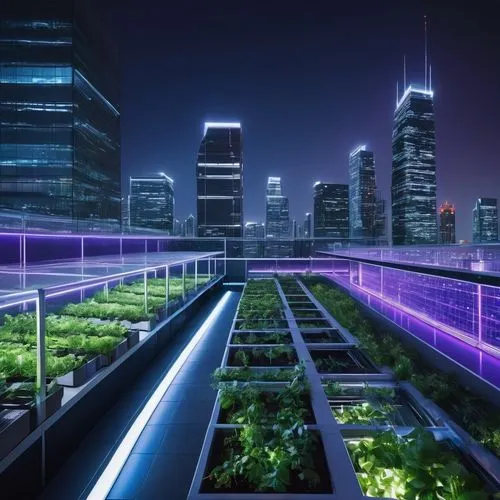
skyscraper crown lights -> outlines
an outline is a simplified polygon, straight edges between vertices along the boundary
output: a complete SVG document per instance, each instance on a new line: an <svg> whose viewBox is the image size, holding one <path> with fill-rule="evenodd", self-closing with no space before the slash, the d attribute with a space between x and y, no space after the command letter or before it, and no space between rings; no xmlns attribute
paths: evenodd
<svg viewBox="0 0 500 500"><path fill-rule="evenodd" d="M397 110L400 106L408 96L412 93L416 93L424 95L426 95L432 98L434 94L433 90L420 88L410 84L402 96L397 102L396 107Z"/></svg>
<svg viewBox="0 0 500 500"><path fill-rule="evenodd" d="M210 128L241 128L241 123L237 122L205 122L204 125L204 134L206 134L207 130Z"/></svg>

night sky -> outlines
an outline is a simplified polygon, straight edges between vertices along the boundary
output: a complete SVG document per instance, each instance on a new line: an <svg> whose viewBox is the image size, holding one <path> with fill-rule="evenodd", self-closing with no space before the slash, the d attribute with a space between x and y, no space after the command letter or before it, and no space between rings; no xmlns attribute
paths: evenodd
<svg viewBox="0 0 500 500"><path fill-rule="evenodd" d="M437 142L438 204L447 199L457 206L457 239L471 239L472 207L477 196L500 197L500 160L497 146L500 139L500 31L497 23L496 0L411 2L399 0L339 1L197 1L109 0L99 7L120 49L122 69L122 161L124 189L129 175L151 174L162 170L175 179L176 217L182 219L196 211L195 162L205 120L242 121L244 144L244 221L264 220L266 179L270 175L282 177L284 193L290 197L290 214L302 223L305 211L312 211L312 187L314 180L348 183L348 152L363 142L375 152L377 183L390 205L391 139L397 79L402 89L402 59L406 53L409 82L423 83L424 54L423 15L429 18L429 43L435 103Z"/></svg>

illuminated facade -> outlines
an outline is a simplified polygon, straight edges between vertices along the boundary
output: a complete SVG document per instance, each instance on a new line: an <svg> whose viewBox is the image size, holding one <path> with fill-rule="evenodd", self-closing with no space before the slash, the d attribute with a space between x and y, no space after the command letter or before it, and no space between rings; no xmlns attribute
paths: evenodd
<svg viewBox="0 0 500 500"><path fill-rule="evenodd" d="M498 224L497 199L493 198L479 198L476 202L473 211L473 242L477 243L498 242Z"/></svg>
<svg viewBox="0 0 500 500"><path fill-rule="evenodd" d="M197 178L197 237L243 237L243 175L242 136L241 125L237 123L207 122L205 126L204 135L198 153L196 174Z"/></svg>
<svg viewBox="0 0 500 500"><path fill-rule="evenodd" d="M194 217L191 213L187 218L184 223L185 229L185 236L189 238L195 237L195 229L196 225L195 224L195 219Z"/></svg>
<svg viewBox="0 0 500 500"><path fill-rule="evenodd" d="M129 198L129 222L131 230L135 228L144 228L163 231L170 235L174 234L174 197L173 180L164 174L154 177L130 177Z"/></svg>
<svg viewBox="0 0 500 500"><path fill-rule="evenodd" d="M350 180L349 187L349 230L351 238L371 238L375 236L376 213L376 199L375 194L376 190L375 167L373 152L366 150L366 146L360 146L352 151L349 156L349 176Z"/></svg>
<svg viewBox="0 0 500 500"><path fill-rule="evenodd" d="M278 241L281 240L288 240L290 236L289 201L287 197L282 195L281 182L281 178L277 177L269 177L268 180L266 195L266 220L265 224L266 234L266 257L286 257L290 255L291 250L290 245L290 241Z"/></svg>
<svg viewBox="0 0 500 500"><path fill-rule="evenodd" d="M395 110L392 149L392 236L394 245L437 244L436 187L435 131L433 100L433 91L418 89L410 86L398 102Z"/></svg>
<svg viewBox="0 0 500 500"><path fill-rule="evenodd" d="M306 213L305 216L304 224L303 229L303 237L307 239L312 237L312 214L310 213Z"/></svg>
<svg viewBox="0 0 500 500"><path fill-rule="evenodd" d="M314 237L324 237L344 239L349 239L349 186L345 184L338 184L322 183L318 181L314 186Z"/></svg>
<svg viewBox="0 0 500 500"><path fill-rule="evenodd" d="M439 227L440 235L440 243L445 244L453 244L456 242L455 231L455 208L451 203L445 202L439 207L440 229Z"/></svg>
<svg viewBox="0 0 500 500"><path fill-rule="evenodd" d="M29 0L19 0L2 6L0 38L0 113L2 117L0 125L0 209L67 218L73 224L71 229L77 230L81 221L120 225L121 208L120 123L117 57L106 43L104 30L99 31L95 20L88 17L85 3L71 0L56 0L49 2Z"/></svg>

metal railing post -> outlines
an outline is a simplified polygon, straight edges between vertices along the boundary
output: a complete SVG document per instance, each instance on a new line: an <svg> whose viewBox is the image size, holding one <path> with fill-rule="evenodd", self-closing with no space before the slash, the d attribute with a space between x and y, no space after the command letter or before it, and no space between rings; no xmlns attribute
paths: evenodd
<svg viewBox="0 0 500 500"><path fill-rule="evenodd" d="M166 307L166 311L168 317L169 296L169 267L168 264L165 268L165 287Z"/></svg>
<svg viewBox="0 0 500 500"><path fill-rule="evenodd" d="M197 290L198 286L198 259L195 259L195 291Z"/></svg>
<svg viewBox="0 0 500 500"><path fill-rule="evenodd" d="M186 297L186 264L184 261L182 264L182 294L183 302L185 301Z"/></svg>
<svg viewBox="0 0 500 500"><path fill-rule="evenodd" d="M144 271L144 299L145 309L145 313L148 314L148 303L147 284L147 271Z"/></svg>
<svg viewBox="0 0 500 500"><path fill-rule="evenodd" d="M46 324L45 326L46 310L45 293L44 289L38 289L38 296L36 300L37 343L37 368L36 375L37 397L37 419L39 425L45 418L46 382L46 351L45 346Z"/></svg>

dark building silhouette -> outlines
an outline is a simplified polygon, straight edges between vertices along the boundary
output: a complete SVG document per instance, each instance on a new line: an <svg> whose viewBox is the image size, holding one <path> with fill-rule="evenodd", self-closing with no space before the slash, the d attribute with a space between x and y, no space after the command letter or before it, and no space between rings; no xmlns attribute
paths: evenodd
<svg viewBox="0 0 500 500"><path fill-rule="evenodd" d="M433 90L421 89L409 86L395 108L392 147L392 238L394 245L435 244L438 240L436 208L436 190L435 131L433 97Z"/></svg>
<svg viewBox="0 0 500 500"><path fill-rule="evenodd" d="M498 222L497 199L493 198L478 198L478 199L473 210L473 242L477 243L498 242Z"/></svg>
<svg viewBox="0 0 500 500"><path fill-rule="evenodd" d="M116 55L105 38L106 30L99 28L99 20L88 11L88 2L76 0L59 0L43 1L18 0L2 3L0 38L0 209L47 216L68 217L69 229L85 228L84 221L119 227L121 216L120 117L119 104L119 75Z"/></svg>
<svg viewBox="0 0 500 500"><path fill-rule="evenodd" d="M453 244L456 242L455 229L455 207L451 204L446 201L440 206L439 210L440 228L439 227L440 235L440 244Z"/></svg>
<svg viewBox="0 0 500 500"><path fill-rule="evenodd" d="M237 123L207 122L205 126L204 135L198 153L196 173L197 179L197 236L202 237L243 237L243 175L242 136L241 125Z"/></svg>
<svg viewBox="0 0 500 500"><path fill-rule="evenodd" d="M338 184L324 183L317 181L314 186L314 238L323 237L345 239L349 239L349 186L345 184Z"/></svg>

